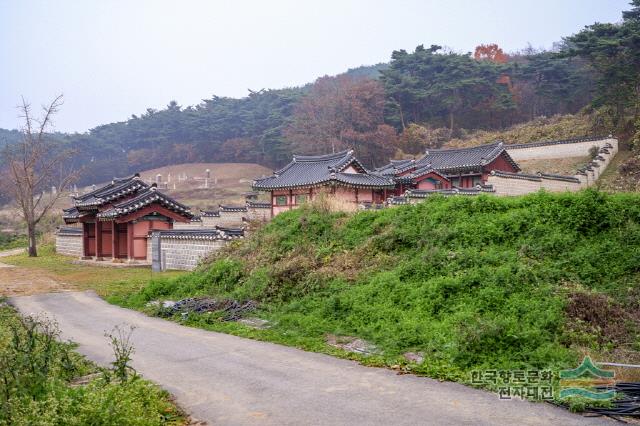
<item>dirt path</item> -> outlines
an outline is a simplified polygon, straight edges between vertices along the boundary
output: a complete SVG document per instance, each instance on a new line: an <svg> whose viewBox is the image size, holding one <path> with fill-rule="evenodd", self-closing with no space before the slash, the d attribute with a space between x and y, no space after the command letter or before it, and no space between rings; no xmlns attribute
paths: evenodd
<svg viewBox="0 0 640 426"><path fill-rule="evenodd" d="M147 378L159 384L176 396L178 404L196 417L214 424L235 425L391 425L564 425L616 424L604 418L585 418L547 404L536 404L518 400L502 401L494 394L455 384L409 375L398 375L390 370L362 366L355 362L268 343L181 326L175 323L111 305L89 292L63 292L11 298L10 302L25 314L45 313L58 321L64 337L78 343L80 352L97 362L106 365L111 361L111 352L103 333L122 323L135 325L133 367Z"/></svg>
<svg viewBox="0 0 640 426"><path fill-rule="evenodd" d="M71 285L60 281L51 275L45 272L26 268L21 268L0 262L0 297L23 296L45 293L74 290L75 288ZM16 249L7 251L0 252L0 258L20 254L25 249Z"/></svg>

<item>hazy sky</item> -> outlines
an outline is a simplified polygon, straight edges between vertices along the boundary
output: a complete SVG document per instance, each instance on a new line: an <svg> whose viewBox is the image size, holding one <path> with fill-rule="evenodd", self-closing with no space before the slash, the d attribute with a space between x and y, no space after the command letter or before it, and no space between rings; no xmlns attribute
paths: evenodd
<svg viewBox="0 0 640 426"><path fill-rule="evenodd" d="M278 88L304 84L326 74L332 75L360 65L388 61L394 49L413 50L417 44L440 44L462 52L471 51L479 43L497 43L507 51L519 50L530 43L535 47L551 47L552 43L594 22L615 22L621 20L621 11L629 9L627 0L342 0L291 1L279 0L246 1L134 0L121 1L103 0L0 0L0 128L18 128L20 124L15 107L23 96L35 105L45 103L59 93L64 93L65 103L56 120L56 130L82 132L97 125L126 119L151 107L162 108L173 98L186 107L214 95L240 97L247 94L247 89Z"/></svg>

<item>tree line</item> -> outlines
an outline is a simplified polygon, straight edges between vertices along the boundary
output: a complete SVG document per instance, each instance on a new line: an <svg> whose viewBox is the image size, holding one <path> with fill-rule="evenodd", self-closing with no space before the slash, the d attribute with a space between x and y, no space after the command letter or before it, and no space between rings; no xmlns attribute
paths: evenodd
<svg viewBox="0 0 640 426"><path fill-rule="evenodd" d="M173 100L161 110L150 109L123 122L102 125L82 134L51 134L61 147L72 148L76 153L70 166L88 166L92 172L81 183L109 179L113 176L180 162L253 162L276 168L290 160L292 153L316 154L353 148L370 168L399 153L416 154L429 147L437 147L464 131L477 129L496 130L543 115L575 113L585 108L594 109L611 129L618 129L632 138L639 125L640 96L640 0L634 0L620 23L592 25L558 43L550 50L525 49L514 53L505 53L497 44L481 45L469 53L452 52L437 45L417 46L413 52L394 50L389 63L360 67L337 76L325 76L303 87L256 91L243 98L212 97L195 106L183 107ZM4 141L10 141L20 136L17 132L3 131Z"/></svg>

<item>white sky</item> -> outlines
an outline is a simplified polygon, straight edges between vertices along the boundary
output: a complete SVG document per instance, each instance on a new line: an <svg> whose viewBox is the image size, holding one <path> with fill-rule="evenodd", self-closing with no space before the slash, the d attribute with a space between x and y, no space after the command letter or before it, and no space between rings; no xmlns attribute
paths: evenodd
<svg viewBox="0 0 640 426"><path fill-rule="evenodd" d="M0 128L18 128L20 124L15 107L23 96L35 105L48 102L57 94L64 93L65 103L56 120L56 130L81 132L100 124L124 120L149 108L162 108L173 98L183 106L195 104L214 95L240 97L247 94L247 89L278 88L299 85L361 65L388 61L393 50L404 49L411 51L419 44L440 44L462 52L471 51L480 43L497 43L507 51L519 50L530 43L535 47L551 47L552 43L594 22L615 22L621 20L621 11L629 9L628 0L351 0L296 1L292 0L179 1L157 0L0 0Z"/></svg>

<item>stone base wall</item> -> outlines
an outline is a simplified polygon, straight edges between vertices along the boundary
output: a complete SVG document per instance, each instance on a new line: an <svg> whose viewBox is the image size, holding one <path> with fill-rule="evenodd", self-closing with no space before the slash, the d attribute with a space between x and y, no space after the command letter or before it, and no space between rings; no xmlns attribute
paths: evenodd
<svg viewBox="0 0 640 426"><path fill-rule="evenodd" d="M189 239L161 238L160 245L160 254L162 265L162 270L192 270L196 268L200 260L211 253L219 250L227 244L227 241L223 240ZM152 243L147 245L151 247Z"/></svg>
<svg viewBox="0 0 640 426"><path fill-rule="evenodd" d="M69 256L80 257L83 255L83 243L81 230L77 233L68 233L59 231L56 235L56 239L55 246L56 253Z"/></svg>
<svg viewBox="0 0 640 426"><path fill-rule="evenodd" d="M198 229L203 227L202 221L192 221L190 222L174 222L173 227L173 229L179 230L180 229Z"/></svg>
<svg viewBox="0 0 640 426"><path fill-rule="evenodd" d="M587 186L579 182L575 182L544 177L509 177L494 175L490 175L486 184L493 185L496 195L523 195L538 191L542 189L552 192L577 191Z"/></svg>
<svg viewBox="0 0 640 426"><path fill-rule="evenodd" d="M247 219L251 221L269 221L271 218L271 208L248 208L247 215Z"/></svg>
<svg viewBox="0 0 640 426"><path fill-rule="evenodd" d="M219 217L209 219L217 219L216 225L225 227L242 226L244 220L247 216L248 211L220 211Z"/></svg>

